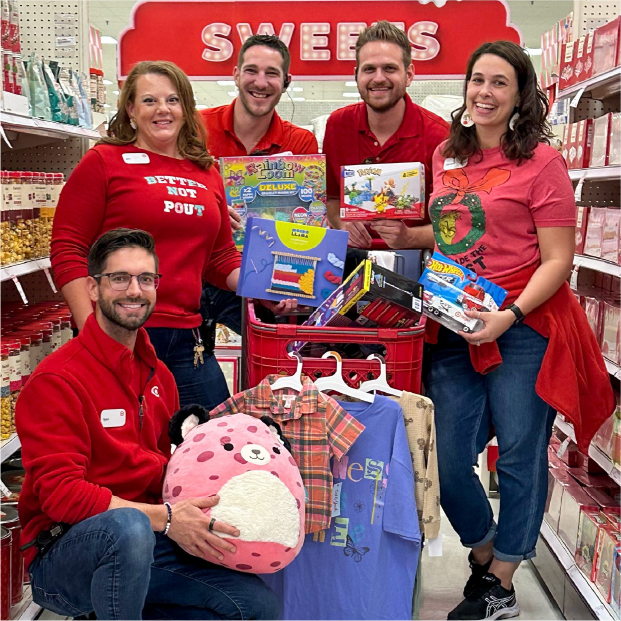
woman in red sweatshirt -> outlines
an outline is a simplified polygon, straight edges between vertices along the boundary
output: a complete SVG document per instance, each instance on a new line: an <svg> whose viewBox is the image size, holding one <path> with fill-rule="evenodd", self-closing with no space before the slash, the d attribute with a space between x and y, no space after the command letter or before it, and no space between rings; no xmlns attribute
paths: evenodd
<svg viewBox="0 0 621 621"><path fill-rule="evenodd" d="M464 546L472 548L469 558L472 574L464 590L465 600L449 614L448 619L480 619L513 617L520 613L511 579L521 560L534 557L547 494L547 447L557 409L573 421L581 448L586 448L600 423L613 412L614 404L610 380L593 334L566 281L572 268L576 209L572 185L561 155L547 143L551 135L546 123L548 106L529 58L521 47L506 40L482 45L473 54L467 67L463 105L454 115L449 139L436 150L433 161L434 179L430 210L437 251L510 291L504 307L496 312L467 311L470 317L482 319L485 328L475 334L453 333L432 321L426 387L435 405L441 503ZM498 524L474 468L494 425L500 452L497 467L501 497Z"/></svg>
<svg viewBox="0 0 621 621"><path fill-rule="evenodd" d="M193 92L187 76L171 62L139 62L131 71L120 95L118 112L110 124L108 135L87 153L73 172L60 196L52 234L51 259L55 277L71 310L79 330L93 309L86 289L87 257L90 246L105 231L119 227L145 229L155 238L162 276L157 306L146 327L158 356L172 371L178 386L181 404L199 403L210 410L229 397L228 388L215 356L202 351L199 328L202 320L199 314L202 279L222 289L236 291L241 259L233 244L222 180L206 148L204 131L196 112Z"/></svg>

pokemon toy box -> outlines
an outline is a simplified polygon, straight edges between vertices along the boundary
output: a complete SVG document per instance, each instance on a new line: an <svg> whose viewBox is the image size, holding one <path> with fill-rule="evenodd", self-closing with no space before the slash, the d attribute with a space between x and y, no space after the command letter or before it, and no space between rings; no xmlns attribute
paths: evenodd
<svg viewBox="0 0 621 621"><path fill-rule="evenodd" d="M384 218L415 219L423 219L425 207L425 175L423 163L400 163L398 164L370 164L341 167L341 195L340 216L343 221L360 220L368 220Z"/></svg>
<svg viewBox="0 0 621 621"><path fill-rule="evenodd" d="M241 217L242 230L232 232L238 250L242 250L248 220L257 217L312 226L326 226L326 187L325 183L326 163L324 155L282 155L280 156L253 156L220 158L220 169L224 182L227 205L234 208Z"/></svg>
<svg viewBox="0 0 621 621"><path fill-rule="evenodd" d="M348 233L344 231L294 224L252 217L248 222L243 251L239 282L237 292L239 296L275 301L290 298L299 298L302 305L319 306L342 282L347 245Z"/></svg>
<svg viewBox="0 0 621 621"><path fill-rule="evenodd" d="M419 281L424 286L423 301L423 311L425 315L435 320L452 331L475 332L480 331L484 326L482 321L465 316L465 310L494 311L499 309L507 294L506 290L479 276L474 272L461 266L436 251L428 261Z"/></svg>

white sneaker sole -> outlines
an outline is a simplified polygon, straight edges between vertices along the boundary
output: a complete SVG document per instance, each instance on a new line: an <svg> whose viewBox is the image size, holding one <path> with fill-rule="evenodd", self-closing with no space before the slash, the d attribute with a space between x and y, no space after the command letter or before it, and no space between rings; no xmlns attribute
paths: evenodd
<svg viewBox="0 0 621 621"><path fill-rule="evenodd" d="M501 609L497 611L492 615L485 618L491 620L496 620L512 618L518 616L520 612L520 608L517 602L514 606Z"/></svg>

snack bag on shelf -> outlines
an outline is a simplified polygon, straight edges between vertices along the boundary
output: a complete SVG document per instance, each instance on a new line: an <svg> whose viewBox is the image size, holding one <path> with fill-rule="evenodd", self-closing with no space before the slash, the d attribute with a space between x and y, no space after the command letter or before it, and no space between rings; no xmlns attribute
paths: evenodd
<svg viewBox="0 0 621 621"><path fill-rule="evenodd" d="M603 228L602 251L601 258L615 263L619 263L621 223L621 209L606 208L606 217Z"/></svg>
<svg viewBox="0 0 621 621"><path fill-rule="evenodd" d="M594 60L593 75L595 76L611 70L617 66L618 58L619 33L620 29L621 17L618 17L608 23L596 28L594 36Z"/></svg>
<svg viewBox="0 0 621 621"><path fill-rule="evenodd" d="M608 162L609 141L610 133L610 127L611 113L596 118L593 122L593 137L590 161L589 165L591 168L607 166Z"/></svg>
<svg viewBox="0 0 621 621"><path fill-rule="evenodd" d="M72 81L75 90L78 96L78 109L79 123L80 127L91 129L93 127L91 107L90 106L90 100L85 93L82 81L79 75L75 71L71 71Z"/></svg>
<svg viewBox="0 0 621 621"><path fill-rule="evenodd" d="M621 536L611 525L606 525L600 529L597 545L596 557L592 580L604 597L607 602L611 602L611 592L612 574L614 558L614 552L617 547L621 545Z"/></svg>
<svg viewBox="0 0 621 621"><path fill-rule="evenodd" d="M28 61L28 77L30 93L31 97L30 101L31 115L46 120L52 120L49 96L46 86L40 59L34 54L31 54Z"/></svg>
<svg viewBox="0 0 621 621"><path fill-rule="evenodd" d="M601 514L600 516L599 508L585 508L580 511L575 559L576 564L583 573L593 582L595 571L595 564L600 534L600 530L609 525L607 521Z"/></svg>
<svg viewBox="0 0 621 621"><path fill-rule="evenodd" d="M591 207L589 214L584 250L585 255L601 258L603 237L607 208Z"/></svg>
<svg viewBox="0 0 621 621"><path fill-rule="evenodd" d="M61 107L61 94L57 88L57 83L49 66L44 60L42 66L43 74L46 85L49 98L52 117L53 122L66 123L68 122L67 116Z"/></svg>

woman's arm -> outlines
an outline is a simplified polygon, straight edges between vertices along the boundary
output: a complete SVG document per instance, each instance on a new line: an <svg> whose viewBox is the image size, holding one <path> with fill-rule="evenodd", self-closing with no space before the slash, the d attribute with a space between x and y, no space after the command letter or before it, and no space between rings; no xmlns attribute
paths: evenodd
<svg viewBox="0 0 621 621"><path fill-rule="evenodd" d="M61 288L61 292L71 311L73 320L78 330L82 330L87 317L93 312L93 308L91 300L87 291L86 281L86 277L80 277L69 282Z"/></svg>

